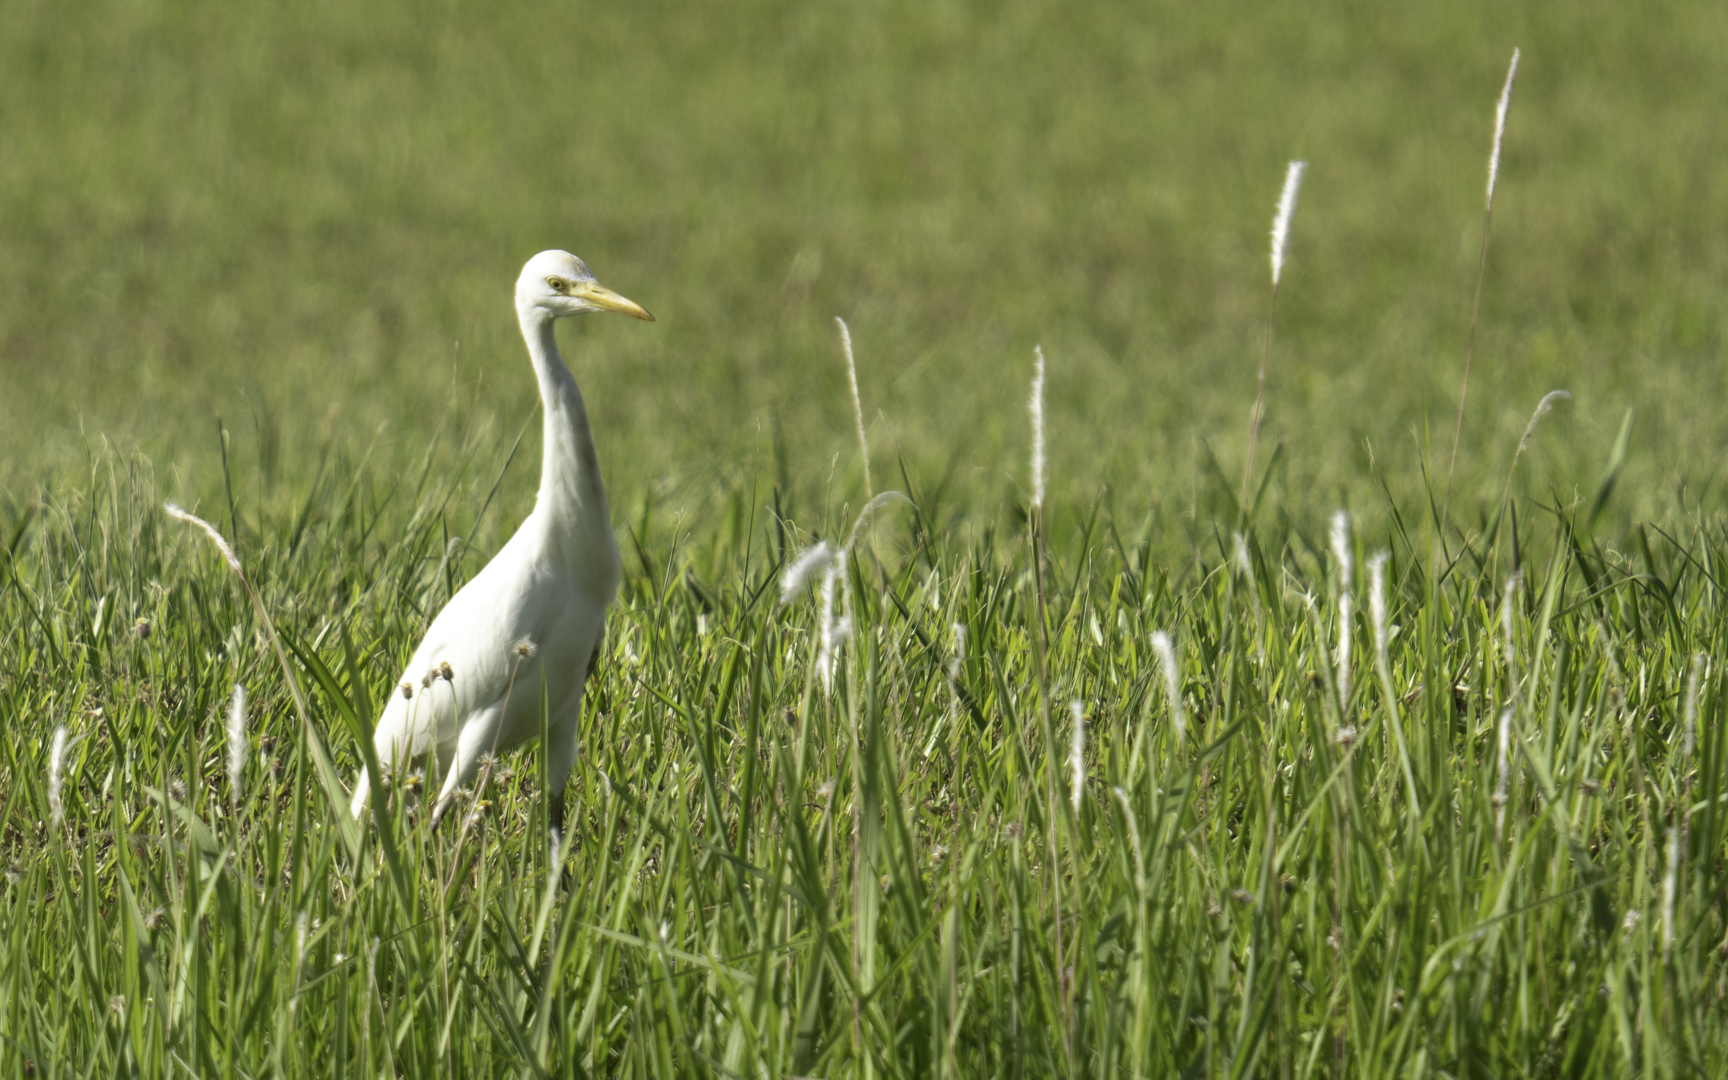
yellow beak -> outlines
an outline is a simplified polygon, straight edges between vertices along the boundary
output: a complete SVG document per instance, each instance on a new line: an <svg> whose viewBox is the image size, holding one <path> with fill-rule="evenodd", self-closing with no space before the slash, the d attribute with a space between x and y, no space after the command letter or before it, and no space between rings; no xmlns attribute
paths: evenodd
<svg viewBox="0 0 1728 1080"><path fill-rule="evenodd" d="M655 321L654 317L640 305L593 281L577 282L571 290L571 295L578 296L601 309L625 314L635 318L647 321Z"/></svg>

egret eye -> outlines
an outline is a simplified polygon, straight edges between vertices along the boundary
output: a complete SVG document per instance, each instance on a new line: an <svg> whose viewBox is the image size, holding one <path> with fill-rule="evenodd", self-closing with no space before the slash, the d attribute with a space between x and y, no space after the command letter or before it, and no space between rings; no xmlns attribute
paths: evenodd
<svg viewBox="0 0 1728 1080"><path fill-rule="evenodd" d="M565 282L557 278L548 278L547 283L554 291L563 292L566 287Z"/></svg>

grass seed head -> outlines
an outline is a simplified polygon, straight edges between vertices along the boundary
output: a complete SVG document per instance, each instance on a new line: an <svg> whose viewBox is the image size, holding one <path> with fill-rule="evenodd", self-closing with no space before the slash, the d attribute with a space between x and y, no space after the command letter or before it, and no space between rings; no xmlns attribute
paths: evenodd
<svg viewBox="0 0 1728 1080"><path fill-rule="evenodd" d="M1331 549L1339 569L1339 583L1341 592L1348 592L1353 572L1353 564L1350 540L1350 516L1347 511L1340 509L1331 518L1329 536Z"/></svg>
<svg viewBox="0 0 1728 1080"><path fill-rule="evenodd" d="M63 724L56 728L52 741L48 774L48 797L52 827L58 830L63 820L64 814L62 789L69 738L67 729Z"/></svg>
<svg viewBox="0 0 1728 1080"><path fill-rule="evenodd" d="M1034 512L1040 511L1044 502L1045 488L1045 454L1044 403L1045 359L1040 345L1035 347L1035 367L1029 403L1033 440L1031 463L1032 493L1032 508Z"/></svg>
<svg viewBox="0 0 1728 1080"><path fill-rule="evenodd" d="M1085 767L1086 721L1082 702L1076 700L1071 702L1072 726L1072 738L1070 760L1072 779L1072 803L1075 813L1079 811L1084 792L1086 773Z"/></svg>
<svg viewBox="0 0 1728 1080"><path fill-rule="evenodd" d="M1497 840L1503 833L1504 806L1509 802L1511 726L1515 710L1509 707L1503 710L1499 719L1497 747L1497 766L1498 778L1491 802L1495 809L1496 833Z"/></svg>
<svg viewBox="0 0 1728 1080"><path fill-rule="evenodd" d="M811 580L828 566L836 552L826 541L821 541L800 554L783 572L780 585L780 604L786 604Z"/></svg>
<svg viewBox="0 0 1728 1080"><path fill-rule="evenodd" d="M822 680L825 692L831 692L838 648L849 628L847 620L835 618L835 602L836 587L843 573L845 557L841 550L828 564L819 593L819 648L817 661L818 673Z"/></svg>
<svg viewBox="0 0 1728 1080"><path fill-rule="evenodd" d="M837 316L835 321L839 325L846 362L857 435L859 442L867 498L872 497L873 491L870 470L867 440L858 385L853 349L849 329L844 319Z"/></svg>
<svg viewBox="0 0 1728 1080"><path fill-rule="evenodd" d="M236 683L231 698L227 726L228 752L227 767L233 803L238 806L243 793L244 769L248 748L246 729L247 717L247 695L243 687Z"/></svg>
<svg viewBox="0 0 1728 1080"><path fill-rule="evenodd" d="M234 550L213 524L184 510L172 502L164 504L164 510L170 517L201 529L215 545L227 563L237 574L242 572L241 565Z"/></svg>
<svg viewBox="0 0 1728 1080"><path fill-rule="evenodd" d="M1288 250L1290 227L1297 203L1301 184L1307 165L1306 161L1294 160L1288 164L1286 176L1277 207L1271 234L1271 275L1274 288L1278 286Z"/></svg>
<svg viewBox="0 0 1728 1080"><path fill-rule="evenodd" d="M1529 421L1518 446L1517 452L1521 454L1527 447L1542 417L1548 413L1556 403L1562 400L1570 399L1572 395L1568 390L1561 389L1549 392L1540 401Z"/></svg>
<svg viewBox="0 0 1728 1080"><path fill-rule="evenodd" d="M1385 569L1390 552L1382 551L1375 554L1369 561L1370 581L1370 609L1375 635L1376 654L1382 663L1386 662L1388 641L1387 624L1387 608L1385 594Z"/></svg>
<svg viewBox="0 0 1728 1080"><path fill-rule="evenodd" d="M1680 828L1670 825L1667 831L1667 864L1663 882L1662 918L1663 922L1663 951L1672 950L1676 936L1676 903L1683 842Z"/></svg>
<svg viewBox="0 0 1728 1080"><path fill-rule="evenodd" d="M1352 603L1350 589L1353 571L1350 538L1350 518L1347 511L1339 510L1331 518L1330 543L1339 571L1339 605L1338 636L1335 659L1340 707L1344 707L1349 695L1351 683L1351 623Z"/></svg>
<svg viewBox="0 0 1728 1080"><path fill-rule="evenodd" d="M1520 57L1520 50L1515 48L1509 67L1503 89L1497 104L1495 126L1486 187L1486 208L1491 211L1496 187L1501 155L1503 137L1516 73Z"/></svg>
<svg viewBox="0 0 1728 1080"><path fill-rule="evenodd" d="M1160 629L1152 635L1152 645L1157 656L1165 679L1167 698L1171 712L1171 721L1179 747L1184 740L1185 722L1182 706L1179 679L1173 644L1168 634Z"/></svg>
<svg viewBox="0 0 1728 1080"><path fill-rule="evenodd" d="M1699 683L1701 674L1707 661L1705 654L1700 653L1695 656L1688 680L1684 708L1684 721L1680 768L1684 771L1693 753L1695 742Z"/></svg>

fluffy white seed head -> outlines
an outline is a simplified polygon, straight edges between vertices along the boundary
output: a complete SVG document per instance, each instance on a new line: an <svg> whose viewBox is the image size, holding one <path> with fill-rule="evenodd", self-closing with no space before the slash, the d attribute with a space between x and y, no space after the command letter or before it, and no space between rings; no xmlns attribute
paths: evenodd
<svg viewBox="0 0 1728 1080"><path fill-rule="evenodd" d="M844 319L837 316L836 321L840 330L847 367L851 396L854 409L856 429L860 447L867 498L873 494L870 471L867 440L862 412L861 399L858 386L852 343L848 327Z"/></svg>
<svg viewBox="0 0 1728 1080"><path fill-rule="evenodd" d="M1183 712L1179 680L1173 644L1168 634L1160 629L1152 635L1151 642L1163 672L1173 728L1179 746L1183 742L1185 731L1185 718Z"/></svg>
<svg viewBox="0 0 1728 1080"><path fill-rule="evenodd" d="M244 770L248 749L248 742L246 730L247 712L247 696L243 687L236 683L231 698L227 726L228 752L227 767L231 790L231 798L236 806L240 802L243 792Z"/></svg>
<svg viewBox="0 0 1728 1080"><path fill-rule="evenodd" d="M1522 571L1513 574L1505 586L1501 617L1503 651L1511 693L1515 700L1517 687L1516 678L1516 654L1514 634L1514 614L1516 594L1520 586Z"/></svg>
<svg viewBox="0 0 1728 1080"><path fill-rule="evenodd" d="M1503 710L1499 720L1497 761L1498 769L1498 778L1493 802L1496 814L1496 828L1497 838L1501 835L1505 808L1509 798L1510 760L1511 728L1514 713L1513 708L1509 707Z"/></svg>
<svg viewBox="0 0 1728 1080"><path fill-rule="evenodd" d="M1515 47L1503 89L1497 104L1495 126L1486 187L1486 206L1491 211L1498 175L1504 131L1516 72L1521 52Z"/></svg>
<svg viewBox="0 0 1728 1080"><path fill-rule="evenodd" d="M1665 951L1672 948L1676 939L1675 912L1683 841L1681 830L1671 825L1668 829L1667 865L1664 877L1662 910L1663 924L1663 946Z"/></svg>
<svg viewBox="0 0 1728 1080"><path fill-rule="evenodd" d="M1385 595L1385 570L1390 553L1382 551L1375 554L1369 561L1370 581L1370 607L1375 636L1376 653L1382 662L1386 660L1388 642L1387 627L1387 609Z"/></svg>
<svg viewBox="0 0 1728 1080"><path fill-rule="evenodd" d="M1298 160L1289 163L1282 191L1279 200L1271 233L1271 272L1273 287L1277 287L1288 251L1290 226L1296 207L1300 188L1307 162Z"/></svg>
<svg viewBox="0 0 1728 1080"><path fill-rule="evenodd" d="M164 510L172 518L194 526L203 530L215 545L230 567L237 573L241 572L241 565L235 552L226 540L212 524L182 509L174 503L164 503Z"/></svg>
<svg viewBox="0 0 1728 1080"><path fill-rule="evenodd" d="M831 693L838 646L844 639L850 628L846 620L834 618L836 587L844 570L845 552L840 550L828 563L819 592L819 644L817 667L825 692Z"/></svg>
<svg viewBox="0 0 1728 1080"><path fill-rule="evenodd" d="M64 814L62 791L65 761L67 754L69 738L67 729L63 724L56 728L52 741L48 774L48 797L52 827L58 829L63 820Z"/></svg>
<svg viewBox="0 0 1728 1080"><path fill-rule="evenodd" d="M1689 676L1684 708L1684 723L1681 754L1681 769L1685 770L1694 750L1697 714L1697 701L1700 678L1707 659L1704 653L1695 656L1692 668Z"/></svg>
<svg viewBox="0 0 1728 1080"><path fill-rule="evenodd" d="M1351 656L1352 596L1347 592L1342 592L1339 601L1339 625L1336 652L1337 682L1341 708L1346 706L1352 681Z"/></svg>
<svg viewBox="0 0 1728 1080"><path fill-rule="evenodd" d="M1350 540L1350 517L1347 511L1340 509L1331 518L1329 534L1330 545L1339 569L1339 583L1341 592L1348 592L1350 585L1353 568Z"/></svg>
<svg viewBox="0 0 1728 1080"><path fill-rule="evenodd" d="M954 654L950 662L949 671L950 680L958 680L965 659L966 651L967 630L965 624L956 622L952 626L954 638Z"/></svg>
<svg viewBox="0 0 1728 1080"><path fill-rule="evenodd" d="M835 555L835 549L824 540L804 551L784 572L781 579L780 600L782 604L788 603L801 588L827 567Z"/></svg>
<svg viewBox="0 0 1728 1080"><path fill-rule="evenodd" d="M1045 359L1040 346L1035 347L1035 368L1029 404L1033 438L1031 465L1032 481L1032 508L1035 512L1041 510L1045 493L1045 444L1043 398L1045 374Z"/></svg>
<svg viewBox="0 0 1728 1080"><path fill-rule="evenodd" d="M1517 452L1521 454L1527 447L1536 429L1539 422L1552 408L1559 401L1568 399L1572 396L1568 390L1561 389L1549 392L1542 398L1529 421L1519 444Z"/></svg>
<svg viewBox="0 0 1728 1080"><path fill-rule="evenodd" d="M1353 567L1350 540L1350 519L1347 511L1339 510L1331 518L1330 543L1339 571L1339 625L1336 652L1337 684L1341 704L1347 700L1351 683L1351 623L1352 601L1350 591Z"/></svg>
<svg viewBox="0 0 1728 1080"><path fill-rule="evenodd" d="M1072 736L1070 760L1072 779L1072 790L1071 794L1073 809L1078 814L1083 796L1086 776L1085 767L1086 721L1082 703L1077 700L1071 702L1072 723Z"/></svg>

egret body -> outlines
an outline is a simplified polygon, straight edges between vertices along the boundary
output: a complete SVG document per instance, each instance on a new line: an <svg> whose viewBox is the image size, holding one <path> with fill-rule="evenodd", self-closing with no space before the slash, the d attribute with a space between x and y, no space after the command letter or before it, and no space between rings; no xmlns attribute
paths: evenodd
<svg viewBox="0 0 1728 1080"><path fill-rule="evenodd" d="M540 485L534 509L495 557L449 601L431 625L390 695L376 725L374 742L380 767L387 775L430 754L444 779L432 814L435 825L447 811L458 789L472 783L484 758L522 744L540 733L542 685L549 712L547 758L553 828L562 827L562 795L575 757L585 683L599 655L606 610L619 586L620 562L587 414L577 383L558 352L554 321L587 312L611 311L653 321L642 307L599 284L583 261L564 251L545 251L527 261L514 291L519 324L537 377L543 409L543 452ZM363 768L350 807L356 818L364 812L371 780Z"/></svg>

